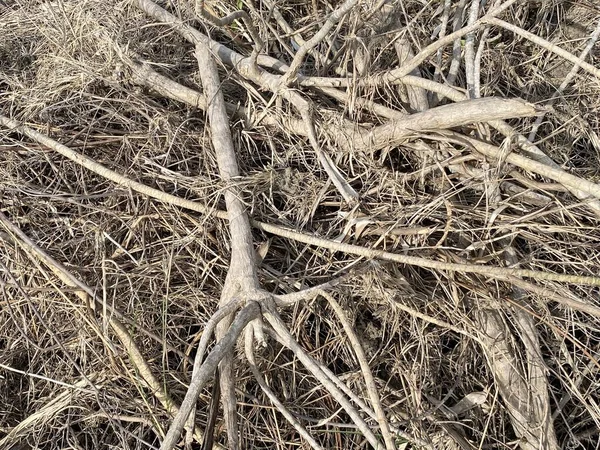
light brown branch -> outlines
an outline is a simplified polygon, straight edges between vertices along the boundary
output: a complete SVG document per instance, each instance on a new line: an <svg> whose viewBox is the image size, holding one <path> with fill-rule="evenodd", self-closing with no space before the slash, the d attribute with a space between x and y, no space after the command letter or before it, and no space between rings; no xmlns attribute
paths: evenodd
<svg viewBox="0 0 600 450"><path fill-rule="evenodd" d="M283 345L291 350L308 370L320 381L336 400L344 409L352 419L372 446L379 450L384 448L362 418L358 412L334 383L325 374L309 355L302 349L289 332L275 310L268 305L263 312L265 319L274 330L274 337Z"/></svg>
<svg viewBox="0 0 600 450"><path fill-rule="evenodd" d="M489 17L487 17L480 20L488 24L497 26L503 28L527 39L532 42L580 67L600 80L600 69L586 62L580 58L552 43L515 25L509 23L500 19Z"/></svg>
<svg viewBox="0 0 600 450"><path fill-rule="evenodd" d="M478 122L486 122L511 118L536 116L540 111L533 105L518 99L505 99L493 97L487 98L475 99L447 105L441 106L408 116L402 120L393 121L373 129L358 139L362 140L355 143L357 149L374 151L388 145L392 145L418 131L445 129L452 128Z"/></svg>
<svg viewBox="0 0 600 450"><path fill-rule="evenodd" d="M318 450L323 449L308 432L277 397L274 392L270 389L256 364L254 352L254 337L252 333L252 328L248 327L246 330L245 347L245 353L251 370L258 384L275 406L292 426L297 430L301 437L305 439L313 449Z"/></svg>
<svg viewBox="0 0 600 450"><path fill-rule="evenodd" d="M237 314L228 331L215 346L197 372L195 377L191 381L182 404L173 421L161 445L161 450L171 450L175 445L180 436L181 432L201 390L211 378L219 364L226 355L230 354L238 338L248 323L256 318L260 313L260 308L256 302L251 302Z"/></svg>
<svg viewBox="0 0 600 450"><path fill-rule="evenodd" d="M497 8L489 12L473 24L456 31L440 39L421 50L415 57L408 61L401 67L385 73L375 75L366 78L358 82L358 86L367 86L375 84L390 83L409 74L429 57L434 54L440 49L467 34L476 31L484 24L486 19L492 18L498 15L518 1L516 0L508 0Z"/></svg>
<svg viewBox="0 0 600 450"><path fill-rule="evenodd" d="M161 383L155 376L131 335L121 321L111 315L108 319L109 324L121 342L128 354L133 365L148 388L169 414L174 416L179 413L179 408ZM19 238L19 243L41 261L66 285L78 289L74 292L85 304L91 299L96 302L101 303L93 290L78 279L60 263L49 255L16 226L10 222L4 214L0 211L0 221L10 233ZM197 428L195 434L197 440L201 442L202 436Z"/></svg>
<svg viewBox="0 0 600 450"><path fill-rule="evenodd" d="M239 188L233 185L225 191L225 200L228 214L231 237L231 254L230 265L221 296L220 305L225 305L234 297L244 298L259 289L251 228ZM213 60L208 47L200 41L196 46L196 57L198 61L200 76L208 103L208 118L210 125L212 142L216 155L220 176L228 184L240 175L224 99L216 65ZM227 353L220 365L220 383L223 407L227 430L229 446L234 450L239 448L239 443L233 367L233 354ZM219 322L216 328L216 334L219 341L228 335L232 316Z"/></svg>
<svg viewBox="0 0 600 450"><path fill-rule="evenodd" d="M222 62L233 67L241 76L265 89L279 95L290 103L301 115L306 125L306 130L312 147L328 175L347 201L353 202L357 197L346 181L342 178L338 169L334 167L332 162L326 158L310 128L311 120L311 105L306 99L296 92L288 88L281 83L282 76L275 75L256 67L251 58L247 58L212 40L195 29L189 26L150 0L138 0L139 7L155 19L169 24L186 39L198 46L206 46L211 52L219 57ZM210 98L207 92L205 97ZM204 70L200 70L201 76Z"/></svg>
<svg viewBox="0 0 600 450"><path fill-rule="evenodd" d="M293 59L287 74L281 79L282 85L286 86L295 78L306 55L320 43L328 34L336 23L344 17L358 2L358 0L346 0L343 4L334 11L328 18L325 23L317 33L310 39L301 45Z"/></svg>
<svg viewBox="0 0 600 450"><path fill-rule="evenodd" d="M384 439L385 445L387 450L391 450L395 449L395 445L389 426L377 389L367 358L359 339L352 326L347 319L345 314L341 306L333 296L323 290L318 293L327 300L338 317L341 323L355 353L361 369L369 397L373 406L380 429Z"/></svg>
<svg viewBox="0 0 600 450"><path fill-rule="evenodd" d="M196 202L192 202L147 186L141 183L135 181L107 168L90 158L80 153L74 151L68 147L29 127L21 125L16 121L4 116L0 115L0 125L24 135L41 144L51 149L91 171L117 184L122 186L174 205L193 210L200 213L226 219L228 216L226 212L213 209Z"/></svg>

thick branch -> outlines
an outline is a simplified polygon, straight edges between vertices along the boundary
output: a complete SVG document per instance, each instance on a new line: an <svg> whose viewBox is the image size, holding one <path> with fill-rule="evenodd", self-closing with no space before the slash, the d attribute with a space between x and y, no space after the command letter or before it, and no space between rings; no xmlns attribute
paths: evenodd
<svg viewBox="0 0 600 450"><path fill-rule="evenodd" d="M477 122L484 122L521 117L529 117L537 115L540 111L533 105L518 99L505 99L493 97L484 98L465 101L458 103L441 106L408 116L404 119L393 121L381 126L376 127L363 137L361 142L356 142L356 148L363 150L376 150L395 143L418 131L445 129L457 127Z"/></svg>
<svg viewBox="0 0 600 450"><path fill-rule="evenodd" d="M220 305L225 305L234 297L256 292L260 288L256 271L256 262L252 239L251 226L242 201L240 190L233 183L225 192L225 196L231 236L231 256L230 265L221 296ZM231 183L239 174L235 151L225 104L217 69L207 46L200 42L196 45L196 55L200 69L199 72L208 103L208 115L211 131L211 136L221 177L227 183ZM231 354L226 354L220 367L220 381L223 406L230 448L238 449L238 436L233 365L233 358ZM217 324L216 336L219 341L228 335L232 316Z"/></svg>

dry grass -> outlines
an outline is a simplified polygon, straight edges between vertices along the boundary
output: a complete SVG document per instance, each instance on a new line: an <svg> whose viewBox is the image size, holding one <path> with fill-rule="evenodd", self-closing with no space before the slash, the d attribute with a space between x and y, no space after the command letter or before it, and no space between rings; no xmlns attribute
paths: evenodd
<svg viewBox="0 0 600 450"><path fill-rule="evenodd" d="M137 371L130 354L108 326L110 310L121 312L128 330L160 384L178 403L185 395L198 339L217 306L229 265L230 237L226 221L170 205L120 186L16 132L0 128L0 212L90 288L104 304L93 310L5 226L0 231L0 448L158 448L172 419ZM359 79L396 69L398 56L391 40L405 34L416 53L438 39L444 9L413 0L393 3L384 17L369 14L367 5L356 7L315 50L300 70L304 76L351 78L342 102L321 89L293 85L312 104L321 147L361 199L349 206L329 178L305 133L295 132L302 123L294 106L223 64L219 67L225 101L245 110L232 116L231 126L241 177L237 181L250 216L255 220L346 243L443 262L507 267L512 248L520 268L549 273L597 277L600 272L600 219L590 200L580 200L566 186L483 155L436 132L423 132L373 151L343 146L335 138L350 126L368 129L391 121L374 108L360 108L359 97L398 112L413 113L404 84L359 85ZM332 291L361 340L397 446L441 448L515 448L519 436L506 388L535 402L543 397L527 378L537 366L528 341L534 340L547 382L547 405L559 448L598 448L600 424L600 318L560 304L560 297L600 307L600 287L529 279L535 286L520 292L510 280L364 258L254 230L255 247L266 250L259 271L261 286L275 294L287 294L346 275ZM223 190L204 112L137 83L127 61L142 61L167 78L202 92L193 46L170 27L159 24L130 1L17 1L0 3L0 115L15 119L122 175L166 193L224 211ZM368 442L347 414L290 350L270 338L268 348L256 354L257 364L269 387L323 448L367 448ZM564 170L594 183L600 183L600 80L583 71L576 75L545 117L536 135L538 146ZM481 97L518 97L541 106L548 103L573 65L519 36L492 26L481 54ZM279 311L293 336L305 351L340 377L360 399L371 405L355 353L341 323L326 299L320 296ZM501 18L578 55L600 19L600 9L594 3L545 0L515 3ZM250 372L241 345L236 350L237 401L243 448L310 448L273 405ZM295 50L281 18L308 41L331 10L326 1L277 2L281 19L267 10L275 2L244 2L265 42L264 53L289 64ZM192 2L171 2L170 11L222 44L248 57L253 46L241 21L216 29L192 18ZM484 121L453 130L517 153L519 147ZM444 82L452 61L451 44L420 64L420 77ZM501 385L494 345L504 342L512 367L532 393ZM196 422L200 430L205 428L211 395L210 385L198 398ZM235 1L206 2L220 18L238 9ZM508 120L517 131L527 137L536 117ZM491 316L504 335L492 344L487 324ZM215 440L226 446L225 427L219 414ZM599 67L600 43L587 55L587 62ZM454 86L467 88L462 62ZM477 399L470 409L460 410L461 399ZM452 0L447 35L451 30L456 2ZM383 443L376 420L366 420ZM525 323L533 324L534 335L524 335ZM450 102L430 95L430 105Z"/></svg>

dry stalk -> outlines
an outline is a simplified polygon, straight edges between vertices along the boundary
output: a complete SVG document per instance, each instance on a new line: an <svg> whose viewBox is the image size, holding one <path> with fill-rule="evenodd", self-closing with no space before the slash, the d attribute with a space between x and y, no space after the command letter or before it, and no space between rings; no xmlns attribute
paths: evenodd
<svg viewBox="0 0 600 450"><path fill-rule="evenodd" d="M138 0L138 6L149 15L160 21L170 24L185 38L197 46L202 45L206 46L226 64L233 66L241 76L255 83L264 89L272 92L287 100L300 114L304 122L311 145L323 167L344 198L349 203L354 203L358 196L333 163L322 150L317 138L312 115L312 105L303 97L282 83L282 77L271 74L257 67L253 62L252 58L245 58L222 45L217 43L193 28L189 26L150 0Z"/></svg>
<svg viewBox="0 0 600 450"><path fill-rule="evenodd" d="M250 368L254 377L261 388L267 395L270 400L288 421L309 444L313 449L318 450L322 449L322 448L309 433L285 406L276 395L269 387L257 366L254 351L254 338L251 327L246 329L245 344L245 353Z"/></svg>
<svg viewBox="0 0 600 450"><path fill-rule="evenodd" d="M557 96L547 103L547 106L552 106L560 95L561 96L567 87L571 82L579 70L581 64L576 63L555 92ZM594 46L597 41L600 37L600 21L599 21L587 44L581 52L578 58L580 61L584 61L587 56ZM535 142L535 137L540 126L544 119L544 115L540 115L536 120L528 136L528 141Z"/></svg>
<svg viewBox="0 0 600 450"><path fill-rule="evenodd" d="M334 11L327 19L325 23L317 33L310 39L300 46L291 63L288 71L281 81L282 85L287 86L296 76L307 54L319 44L327 35L335 25L339 21L358 3L358 0L347 0Z"/></svg>
<svg viewBox="0 0 600 450"><path fill-rule="evenodd" d="M382 74L377 74L359 81L357 85L362 86L376 85L384 83L392 83L396 80L409 74L429 57L445 46L464 36L477 30L488 21L497 16L514 4L518 0L509 0L498 7L492 10L471 25L458 30L438 40L421 50L417 55L407 62L401 67Z"/></svg>
<svg viewBox="0 0 600 450"><path fill-rule="evenodd" d="M342 391L331 380L317 362L312 359L302 348L296 341L286 328L281 319L273 307L267 305L267 309L263 310L263 315L265 319L272 328L274 338L294 353L303 364L327 389L340 405L341 405L361 431L370 444L376 449L381 450L385 447L381 444L357 411L351 404Z"/></svg>
<svg viewBox="0 0 600 450"><path fill-rule="evenodd" d="M506 156L505 161L527 171L535 173L560 183L569 188L594 197L600 200L600 185L570 174L562 169L553 167L539 162L522 155L514 153L511 153ZM467 143L484 155L496 159L501 158L501 153L499 148L487 143L469 137L452 134L457 139Z"/></svg>
<svg viewBox="0 0 600 450"><path fill-rule="evenodd" d="M477 98L481 97L477 94L475 86L478 82L479 75L475 70L475 33L473 32L467 34L465 41L465 69L468 98ZM476 0L472 0L468 18L468 25L471 25L475 23L479 15L480 2Z"/></svg>
<svg viewBox="0 0 600 450"><path fill-rule="evenodd" d="M549 157L539 148L522 135L517 133L513 128L503 121L499 120L493 120L488 123L507 137L511 138L515 138L517 143L528 156L553 169L563 171L563 169L553 160ZM407 76L401 79L403 83L413 86L419 86L449 98L454 101L459 102L463 101L468 97L457 90L450 87L417 77ZM600 202L589 197L590 195L573 187L568 187L569 191L573 193L576 197L585 202L596 215L600 215ZM543 113L538 117L543 117Z"/></svg>
<svg viewBox="0 0 600 450"><path fill-rule="evenodd" d="M158 380L127 329L122 322L113 316L110 316L107 321L121 342L137 372L141 375L142 379L148 388L169 414L174 416L179 412L179 407L164 388L163 384ZM19 242L26 250L34 255L41 261L66 285L77 289L75 293L86 305L90 301L101 304L94 291L79 280L60 263L49 255L18 228L12 224L4 214L0 212L0 220L7 231L19 238ZM200 429L195 428L195 438L201 443L202 437Z"/></svg>
<svg viewBox="0 0 600 450"><path fill-rule="evenodd" d="M266 232L307 244L364 257L371 259L378 259L443 271L481 274L495 279L506 280L510 277L523 277L530 278L540 281L544 280L596 286L600 286L600 277L559 274L522 269L514 269L471 264L452 263L430 260L422 258L387 252L382 250L338 242L328 239L302 233L274 225L264 223L252 220L253 226ZM600 308L588 304L597 316L600 317Z"/></svg>
<svg viewBox="0 0 600 450"><path fill-rule="evenodd" d="M552 52L588 72L600 80L600 69L586 62L581 58L542 38L519 27L497 18L489 17L484 17L480 20L490 25L495 25L505 29L523 37L547 50Z"/></svg>
<svg viewBox="0 0 600 450"><path fill-rule="evenodd" d="M587 41L597 19L579 5L570 5L566 22L560 12L568 7L540 2L445 0L435 10L418 1L375 1L369 12L356 6L335 17L349 2L243 3L247 9L219 19L234 3L196 1L200 21L220 28L208 35L194 29L187 5L171 3L173 15L147 0L137 2L155 23L120 1L68 0L55 3L20 2L0 12L0 99L2 212L25 233L3 233L0 292L2 358L10 362L0 365L0 420L20 425L5 428L0 446L63 447L67 439L98 439L98 446L160 446L165 418L176 412L167 393L182 396L190 353L197 347L185 409L177 415L163 446L172 446L187 419L186 449L201 437L195 421L206 423L202 450L227 442L229 447L302 445L315 448L394 447L406 440L416 447L470 449L498 445L532 448L585 445L593 441L584 425L598 420L593 387L597 381L598 263L598 198L595 78L573 76L597 36L597 29L578 58L547 46L558 38ZM518 100L499 100L516 95L536 103L570 82L568 95L558 97L556 113L547 118L537 147L517 132L528 120L510 126L502 121L546 112ZM108 396L59 395L60 386L75 386L69 353L79 347L78 372L99 374ZM309 308L301 303L340 283L349 300L344 311L319 301ZM276 359L259 358L253 346L265 333L274 338ZM230 365L243 330L248 364ZM132 354L126 364L108 335L112 331ZM55 261L28 247L26 233L55 256ZM74 292L105 320L99 324L72 297ZM533 51L533 60L550 54L538 68L520 57ZM328 26L307 43L301 37L325 22ZM94 435L98 420L108 420L109 432ZM236 283L240 253L248 276ZM78 281L101 279L99 293ZM50 364L61 356L46 341L57 342L66 363ZM227 197L226 211L213 207L223 192ZM78 406L96 401L100 414ZM214 376L213 393L199 392ZM62 325L73 309L79 321ZM212 334L220 339L212 353L208 351ZM457 104L436 107L436 97ZM27 399L21 409L12 391ZM571 19L582 29L570 36ZM60 412L48 399L58 394ZM10 248L20 244L30 256ZM95 356L106 351L109 362Z"/></svg>
<svg viewBox="0 0 600 450"><path fill-rule="evenodd" d="M16 131L55 151L85 168L106 178L119 185L158 199L162 199L167 202L182 207L191 206L193 208L188 208L206 215L214 214L216 217L227 218L227 213L223 211L213 210L199 203L187 201L175 196L147 186L123 176L109 169L90 158L80 153L74 151L68 147L33 129L22 125L16 121L7 117L0 115L0 125L12 130ZM191 204L195 203L195 207Z"/></svg>
<svg viewBox="0 0 600 450"><path fill-rule="evenodd" d="M481 329L480 339L484 342L484 349L488 362L494 373L500 394L507 406L515 432L521 438L520 447L524 450L532 450L541 448L558 449L549 416L548 404L539 403L539 397L547 397L547 391L538 391L545 388L544 383L537 379L532 387L530 377L539 376L539 362L529 361L535 365L529 368L532 372L526 375L518 372L519 362L514 347L511 343L510 333L501 315L497 310L488 308L479 308L478 313L479 325ZM531 339L531 335L524 338Z"/></svg>
<svg viewBox="0 0 600 450"><path fill-rule="evenodd" d="M346 317L343 309L333 296L323 290L318 293L327 300L338 317L350 341L362 371L367 391L375 412L378 423L384 439L385 445L387 450L392 450L396 447L393 438L390 432L388 421L384 412L371 369L363 348L357 335Z"/></svg>

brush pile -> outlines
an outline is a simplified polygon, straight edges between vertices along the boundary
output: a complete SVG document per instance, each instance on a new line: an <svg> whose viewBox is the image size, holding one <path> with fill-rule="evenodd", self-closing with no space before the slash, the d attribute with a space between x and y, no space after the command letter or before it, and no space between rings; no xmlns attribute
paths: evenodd
<svg viewBox="0 0 600 450"><path fill-rule="evenodd" d="M307 0L16 0L0 2L0 449L303 448L555 449L598 449L600 422L600 46L600 9L595 2L558 0L333 1Z"/></svg>

